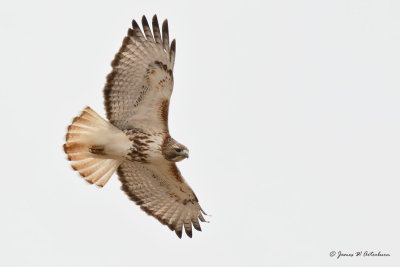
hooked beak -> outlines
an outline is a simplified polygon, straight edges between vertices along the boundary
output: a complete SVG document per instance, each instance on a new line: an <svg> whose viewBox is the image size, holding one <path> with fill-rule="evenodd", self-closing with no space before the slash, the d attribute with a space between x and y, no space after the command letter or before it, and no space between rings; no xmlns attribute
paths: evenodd
<svg viewBox="0 0 400 267"><path fill-rule="evenodd" d="M189 151L185 149L184 151L183 149L183 154L185 158L189 158Z"/></svg>

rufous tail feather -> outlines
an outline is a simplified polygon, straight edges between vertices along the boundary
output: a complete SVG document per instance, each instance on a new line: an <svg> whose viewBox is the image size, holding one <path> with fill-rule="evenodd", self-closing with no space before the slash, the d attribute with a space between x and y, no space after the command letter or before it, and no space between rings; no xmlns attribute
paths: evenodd
<svg viewBox="0 0 400 267"><path fill-rule="evenodd" d="M110 142L110 137L118 135L125 141L123 132L118 129L104 119L89 107L86 107L79 116L74 118L71 125L68 128L66 136L66 142L63 147L68 159L71 163L72 168L77 171L89 183L102 187L104 186L115 172L122 161L120 158L111 155L107 155L107 142Z"/></svg>

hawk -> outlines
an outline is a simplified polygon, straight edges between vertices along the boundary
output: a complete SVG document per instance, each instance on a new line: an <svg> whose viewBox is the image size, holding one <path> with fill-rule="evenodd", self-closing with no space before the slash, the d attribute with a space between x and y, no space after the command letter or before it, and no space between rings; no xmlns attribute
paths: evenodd
<svg viewBox="0 0 400 267"><path fill-rule="evenodd" d="M132 25L123 41L122 45L111 64L112 70L108 76L103 90L107 121L87 106L72 122L67 131L64 150L71 165L87 182L103 187L116 171L122 184L121 189L144 211L166 225L181 238L183 228L189 237L192 237L192 225L196 230L201 231L199 220L205 222L203 211L195 194L180 173L175 163L189 157L189 150L170 136L168 126L168 114L170 99L173 87L173 74L176 46L175 38L170 44L167 20L163 21L161 34L157 16L153 16L151 29L145 16L142 17L142 31L136 21L132 20Z"/></svg>

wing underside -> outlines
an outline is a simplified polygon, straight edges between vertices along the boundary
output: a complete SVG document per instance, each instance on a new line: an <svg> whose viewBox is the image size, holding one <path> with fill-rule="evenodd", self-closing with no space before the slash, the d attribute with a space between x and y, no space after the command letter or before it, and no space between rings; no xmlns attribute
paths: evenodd
<svg viewBox="0 0 400 267"><path fill-rule="evenodd" d="M199 220L205 223L205 220L202 214L205 214L198 202L198 200L194 193L183 179L174 163L166 162L164 166L154 166L131 162L123 162L118 169L118 174L122 183L122 190L137 204L148 214L159 220L162 224L166 225L180 237L182 236L182 227L188 236L192 238L192 225L196 230L201 231Z"/></svg>
<svg viewBox="0 0 400 267"><path fill-rule="evenodd" d="M161 33L156 15L152 18L152 31L146 19L143 15L142 21L143 33L135 20L133 20L132 25L123 41L122 45L111 64L113 69L107 77L107 81L103 91L104 93L104 100L107 116L111 123L120 129L139 128L145 126L152 129L162 131L168 130L167 119L160 110L162 105L167 105L167 110L173 86L173 71L175 56L175 39L170 46L169 42L168 23L166 19L163 23Z"/></svg>

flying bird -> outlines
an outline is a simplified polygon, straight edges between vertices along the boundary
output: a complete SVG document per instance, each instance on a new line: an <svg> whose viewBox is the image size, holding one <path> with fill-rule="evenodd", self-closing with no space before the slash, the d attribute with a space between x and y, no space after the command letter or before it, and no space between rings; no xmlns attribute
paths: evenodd
<svg viewBox="0 0 400 267"><path fill-rule="evenodd" d="M87 182L103 187L116 171L122 184L121 189L144 211L166 225L181 238L183 228L189 237L192 237L192 225L196 230L201 231L199 220L205 222L203 211L195 194L182 176L175 163L189 157L189 149L170 136L168 125L168 114L170 99L173 88L173 74L176 46L175 38L170 44L167 19L163 22L161 32L156 14L153 16L151 29L145 16L142 17L142 31L136 21L132 20L132 25L123 41L122 45L111 64L112 70L107 77L105 86L103 90L107 121L89 107L85 108L72 122L67 131L64 150L71 165Z"/></svg>

